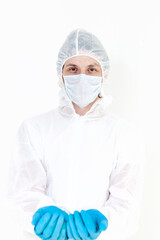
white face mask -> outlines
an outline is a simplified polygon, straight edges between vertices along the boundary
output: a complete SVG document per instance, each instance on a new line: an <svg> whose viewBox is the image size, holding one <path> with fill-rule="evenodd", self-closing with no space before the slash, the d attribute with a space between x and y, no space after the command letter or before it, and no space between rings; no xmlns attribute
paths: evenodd
<svg viewBox="0 0 160 240"><path fill-rule="evenodd" d="M75 103L82 108L86 106L90 103L93 102L100 92L101 90L101 83L102 77L98 76L92 76L84 74L81 74L77 75L67 75L65 76L63 75L65 82L65 86L66 92L71 101Z"/></svg>

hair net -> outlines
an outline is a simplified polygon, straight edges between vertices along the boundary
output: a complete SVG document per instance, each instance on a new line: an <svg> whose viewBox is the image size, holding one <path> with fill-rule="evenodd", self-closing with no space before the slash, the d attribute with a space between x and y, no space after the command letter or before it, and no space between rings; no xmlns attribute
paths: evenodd
<svg viewBox="0 0 160 240"><path fill-rule="evenodd" d="M65 62L69 59L75 56L85 55L94 58L100 64L102 71L103 83L106 83L107 75L108 77L109 65L109 59L107 54L103 46L97 37L91 33L83 29L78 28L70 32L65 41L60 49L58 54L58 58L56 63L57 67L57 74L59 78L59 82L58 83L61 87L63 83L62 78L62 69Z"/></svg>

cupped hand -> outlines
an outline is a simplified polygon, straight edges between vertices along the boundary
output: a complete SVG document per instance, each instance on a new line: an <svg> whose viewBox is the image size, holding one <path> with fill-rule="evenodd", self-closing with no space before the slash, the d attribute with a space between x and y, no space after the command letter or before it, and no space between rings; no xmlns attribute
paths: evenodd
<svg viewBox="0 0 160 240"><path fill-rule="evenodd" d="M35 226L34 229L35 234L41 238L42 239L53 240L57 240L65 239L66 235L66 223L68 220L68 214L64 211L54 206L46 206L48 207L43 207L37 210L34 214L32 218L32 224Z"/></svg>
<svg viewBox="0 0 160 240"><path fill-rule="evenodd" d="M87 210L82 210L81 213L77 211L74 212L74 214L70 214L69 216L69 220L67 223L67 233L68 237L74 239L78 240L85 239L83 240L97 239L101 232L106 230L108 226L108 221L107 219L102 213L95 209L91 209Z"/></svg>

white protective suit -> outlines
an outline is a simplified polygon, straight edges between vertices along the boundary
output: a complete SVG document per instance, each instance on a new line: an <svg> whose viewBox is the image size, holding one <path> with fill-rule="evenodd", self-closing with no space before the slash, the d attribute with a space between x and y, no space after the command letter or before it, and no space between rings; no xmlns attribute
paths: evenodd
<svg viewBox="0 0 160 240"><path fill-rule="evenodd" d="M72 103L66 93L62 82L59 82L61 87L59 94L59 106L49 111L23 120L18 129L13 147L8 182L8 196L14 204L17 213L24 231L23 239L34 240L39 239L35 234L33 230L34 226L31 224L32 216L37 209L44 206L52 205L57 206L69 213L74 213L75 210L89 209L93 208L99 210L107 217L109 225L106 231L102 232L98 238L100 240L123 240L133 233L137 231L138 222L140 211L140 202L142 195L144 176L145 149L141 132L136 125L114 114L109 112L108 108L112 101L110 96L105 96L102 89L102 97L97 100L86 114L82 116L78 115L75 111Z"/></svg>

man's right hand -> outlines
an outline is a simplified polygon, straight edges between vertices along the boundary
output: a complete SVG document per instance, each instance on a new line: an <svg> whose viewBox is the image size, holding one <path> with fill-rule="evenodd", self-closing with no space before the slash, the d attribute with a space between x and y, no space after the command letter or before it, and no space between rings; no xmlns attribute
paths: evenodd
<svg viewBox="0 0 160 240"><path fill-rule="evenodd" d="M32 220L32 225L36 226L34 228L34 230L35 234L42 239L60 240L67 239L66 236L66 223L68 220L68 214L64 211L54 206L47 206L39 209L34 213Z"/></svg>

